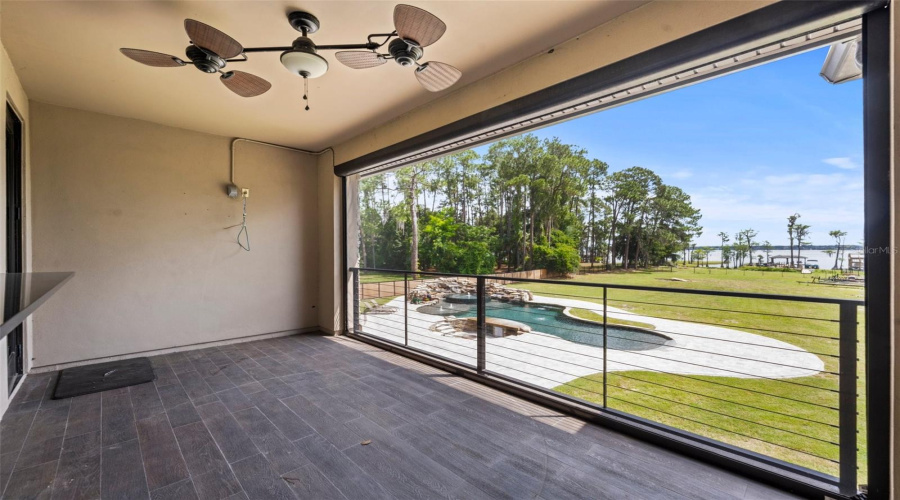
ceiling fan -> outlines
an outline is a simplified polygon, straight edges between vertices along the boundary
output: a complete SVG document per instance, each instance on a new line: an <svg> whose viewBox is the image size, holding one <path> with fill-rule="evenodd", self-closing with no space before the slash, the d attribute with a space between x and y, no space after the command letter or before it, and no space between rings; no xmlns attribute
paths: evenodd
<svg viewBox="0 0 900 500"><path fill-rule="evenodd" d="M321 77L328 70L328 61L317 53L321 50L337 50L336 59L352 69L364 69L379 66L391 60L404 67L415 67L414 73L419 83L428 91L437 92L448 88L457 82L461 76L460 70L448 64L436 61L419 62L424 56L424 48L438 41L447 29L445 23L431 13L413 6L400 4L395 6L393 16L395 31L368 35L366 44L316 45L308 36L321 28L318 19L307 12L295 11L288 14L288 21L293 28L302 33L290 46L245 48L233 38L213 27L192 19L186 19L184 24L190 43L185 52L187 61L172 55L138 49L121 48L122 54L145 65L156 67L180 67L189 64L206 73L219 73L220 81L230 90L242 97L260 96L271 88L271 83L262 78L245 72L225 69L228 63L248 61L247 54L259 52L282 52L280 59L285 68L304 79L305 90L303 98L308 102L307 79ZM388 49L384 54L378 51L386 44Z"/></svg>

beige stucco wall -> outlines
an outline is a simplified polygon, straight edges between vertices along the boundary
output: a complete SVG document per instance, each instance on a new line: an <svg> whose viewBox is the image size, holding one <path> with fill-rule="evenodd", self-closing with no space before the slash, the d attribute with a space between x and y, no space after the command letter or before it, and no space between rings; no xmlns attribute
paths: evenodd
<svg viewBox="0 0 900 500"><path fill-rule="evenodd" d="M319 171L318 183L319 245L318 279L320 307L318 317L319 326L324 332L337 333L341 327L341 304L340 295L342 287L340 283L341 271L340 258L342 249L341 236L341 180L333 174L333 151L328 151L319 155L317 167Z"/></svg>
<svg viewBox="0 0 900 500"><path fill-rule="evenodd" d="M31 269L30 237L30 208L28 204L30 183L30 118L28 97L20 83L5 49L0 44L0 95L4 96L4 101L11 104L23 121L24 131L24 159L25 174L23 178L26 206L24 221L25 250L23 254L23 263L27 272ZM3 376L2 390L0 390L0 416L5 412L8 405L8 399L5 380L7 371L6 360L7 345L6 338L2 336L0 343L0 372ZM5 216L0 218L0 270L5 270L6 254L6 224ZM29 354L32 350L31 339L32 324L30 320L25 324L26 347L25 351L26 373L28 369ZM6 174L5 162L6 154L6 140L1 140L0 145L0 158L3 158L3 166L0 170L0 186L5 186ZM6 193L5 188L0 190L0 205L5 211L6 201ZM6 118L6 107L4 102L0 112L5 128Z"/></svg>
<svg viewBox="0 0 900 500"><path fill-rule="evenodd" d="M241 221L241 201L227 198L223 187L229 180L230 139L150 123L31 102L34 271L75 271L76 277L35 314L34 367L38 367L270 333L295 331L317 327L318 248L316 159L310 155L248 143L238 143L236 151L236 183L251 190L248 206L251 252L242 251L234 240L239 228L223 229Z"/></svg>

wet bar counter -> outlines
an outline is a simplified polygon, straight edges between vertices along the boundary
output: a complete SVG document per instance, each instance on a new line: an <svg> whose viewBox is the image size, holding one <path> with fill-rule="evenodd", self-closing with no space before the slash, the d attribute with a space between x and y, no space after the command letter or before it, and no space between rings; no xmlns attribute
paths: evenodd
<svg viewBox="0 0 900 500"><path fill-rule="evenodd" d="M3 318L0 327L0 337L4 336L11 332L44 303L66 283L74 276L74 272L38 272L36 273L14 273L0 274L0 290L3 294L0 298L0 305L2 305Z"/></svg>

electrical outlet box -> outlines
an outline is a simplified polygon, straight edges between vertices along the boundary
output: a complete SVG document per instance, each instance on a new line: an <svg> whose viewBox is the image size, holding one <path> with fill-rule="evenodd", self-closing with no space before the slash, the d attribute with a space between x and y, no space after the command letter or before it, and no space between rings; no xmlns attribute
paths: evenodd
<svg viewBox="0 0 900 500"><path fill-rule="evenodd" d="M247 198L248 198L250 194L250 190L247 188L243 188L242 187L241 192L242 197Z"/></svg>

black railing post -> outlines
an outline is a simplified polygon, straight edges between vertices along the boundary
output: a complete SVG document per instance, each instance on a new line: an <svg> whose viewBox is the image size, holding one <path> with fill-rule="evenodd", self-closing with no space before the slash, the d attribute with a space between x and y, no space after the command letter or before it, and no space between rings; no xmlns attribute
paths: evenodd
<svg viewBox="0 0 900 500"><path fill-rule="evenodd" d="M404 272L404 345L408 346L408 303L409 299L408 294L408 273Z"/></svg>
<svg viewBox="0 0 900 500"><path fill-rule="evenodd" d="M841 303L839 317L839 352L840 356L839 403L839 447L840 493L850 496L857 494L857 360L858 353L857 332L857 305L852 303Z"/></svg>
<svg viewBox="0 0 900 500"><path fill-rule="evenodd" d="M477 336L477 363L476 368L479 373L484 372L486 364L485 360L486 342L485 297L485 277L476 277L476 284L477 312L476 326Z"/></svg>
<svg viewBox="0 0 900 500"><path fill-rule="evenodd" d="M607 334L607 288L603 287L603 292L603 407L607 408L607 362L608 352L607 345L608 341Z"/></svg>
<svg viewBox="0 0 900 500"><path fill-rule="evenodd" d="M360 279L359 275L360 273L359 269L352 269L353 279L353 325L354 333L360 333Z"/></svg>

